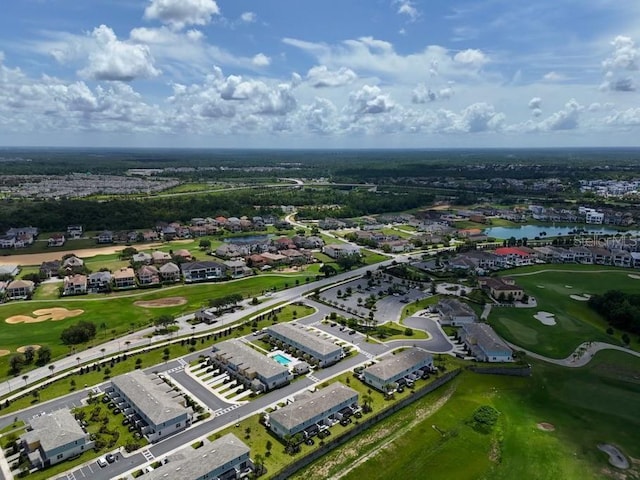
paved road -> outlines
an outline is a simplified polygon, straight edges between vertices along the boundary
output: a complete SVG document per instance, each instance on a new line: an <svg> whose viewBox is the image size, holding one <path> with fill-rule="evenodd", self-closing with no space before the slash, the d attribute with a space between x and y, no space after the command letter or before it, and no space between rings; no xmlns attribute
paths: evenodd
<svg viewBox="0 0 640 480"><path fill-rule="evenodd" d="M412 343L433 353L446 353L453 350L453 345L442 329L437 321L424 317L418 316L415 316L404 319L404 324L412 328L426 331L432 337L427 340L418 340L412 341Z"/></svg>

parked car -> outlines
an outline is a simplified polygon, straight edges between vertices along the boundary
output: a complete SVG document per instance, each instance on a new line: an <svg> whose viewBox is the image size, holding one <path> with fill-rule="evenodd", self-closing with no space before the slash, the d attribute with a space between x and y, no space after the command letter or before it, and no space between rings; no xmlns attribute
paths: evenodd
<svg viewBox="0 0 640 480"><path fill-rule="evenodd" d="M356 332L355 330L351 330L347 333L350 335L354 335Z"/></svg>
<svg viewBox="0 0 640 480"><path fill-rule="evenodd" d="M113 411L114 414L119 414L121 411L121 409L119 408L115 408Z"/></svg>
<svg viewBox="0 0 640 480"><path fill-rule="evenodd" d="M122 421L122 425L125 426L129 424L130 422L131 421L127 418L124 418Z"/></svg>
<svg viewBox="0 0 640 480"><path fill-rule="evenodd" d="M305 443L310 446L315 444L314 440L312 438L309 438L305 440Z"/></svg>
<svg viewBox="0 0 640 480"><path fill-rule="evenodd" d="M106 455L105 458L108 463L113 463L115 460L115 456L112 454L110 453Z"/></svg>
<svg viewBox="0 0 640 480"><path fill-rule="evenodd" d="M97 464L102 468L106 467L108 464L104 457L99 457L97 461Z"/></svg>

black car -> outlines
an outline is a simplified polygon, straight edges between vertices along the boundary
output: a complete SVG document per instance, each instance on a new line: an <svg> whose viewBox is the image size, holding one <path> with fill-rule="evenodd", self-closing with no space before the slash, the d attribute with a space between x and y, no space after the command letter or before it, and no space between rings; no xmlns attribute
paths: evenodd
<svg viewBox="0 0 640 480"><path fill-rule="evenodd" d="M352 420L349 418L344 418L340 420L340 424L343 426L347 426L348 424L352 423Z"/></svg>
<svg viewBox="0 0 640 480"><path fill-rule="evenodd" d="M351 330L347 333L350 335L354 335L356 332L355 330Z"/></svg>
<svg viewBox="0 0 640 480"><path fill-rule="evenodd" d="M125 426L129 424L130 422L131 421L127 418L124 418L122 421L122 425Z"/></svg>
<svg viewBox="0 0 640 480"><path fill-rule="evenodd" d="M135 425L131 425L128 427L128 431L131 432L135 431L136 429Z"/></svg>
<svg viewBox="0 0 640 480"><path fill-rule="evenodd" d="M114 402L110 402L108 405L108 408L115 408L115 406L116 406Z"/></svg>
<svg viewBox="0 0 640 480"><path fill-rule="evenodd" d="M331 327L335 327L336 325L336 323L331 323L330 325Z"/></svg>
<svg viewBox="0 0 640 480"><path fill-rule="evenodd" d="M122 411L121 410L120 408L116 408L113 410L113 414L118 414Z"/></svg>
<svg viewBox="0 0 640 480"><path fill-rule="evenodd" d="M314 440L311 438L307 438L309 439L305 440L305 443L310 446L315 444Z"/></svg>
<svg viewBox="0 0 640 480"><path fill-rule="evenodd" d="M103 404L104 403L109 403L110 401L110 399L108 395L104 395L101 400Z"/></svg>
<svg viewBox="0 0 640 480"><path fill-rule="evenodd" d="M115 460L115 456L112 454L107 454L105 457L106 461L109 463L113 463Z"/></svg>

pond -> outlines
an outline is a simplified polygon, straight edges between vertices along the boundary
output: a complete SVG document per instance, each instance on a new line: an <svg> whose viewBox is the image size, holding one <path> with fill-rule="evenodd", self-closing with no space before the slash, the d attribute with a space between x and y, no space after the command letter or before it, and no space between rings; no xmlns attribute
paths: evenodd
<svg viewBox="0 0 640 480"><path fill-rule="evenodd" d="M270 235L254 235L225 238L224 241L225 243L240 244L267 243L273 235L269 234Z"/></svg>
<svg viewBox="0 0 640 480"><path fill-rule="evenodd" d="M537 237L544 238L574 234L579 230L581 234L598 235L596 236L606 235L614 235L620 233L636 235L640 234L640 231L636 230L619 231L614 227L608 227L580 224L571 226L537 225L524 225L516 227L491 227L484 230L485 234L490 237L502 239L507 239L513 237L520 239L524 238L533 239Z"/></svg>

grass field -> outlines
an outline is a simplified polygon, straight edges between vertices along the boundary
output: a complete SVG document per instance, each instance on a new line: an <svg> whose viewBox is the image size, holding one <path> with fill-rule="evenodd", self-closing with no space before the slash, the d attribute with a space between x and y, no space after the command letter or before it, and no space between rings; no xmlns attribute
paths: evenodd
<svg viewBox="0 0 640 480"><path fill-rule="evenodd" d="M264 275L223 283L209 283L193 285L186 285L108 295L100 295L52 300L34 300L26 302L12 302L0 305L0 349L5 349L15 352L18 347L31 344L48 345L51 349L54 358L67 354L71 350L60 341L60 334L63 329L80 320L92 321L98 326L104 323L106 327L106 339L101 329L92 344L96 345L103 341L149 324L152 319L164 314L179 315L196 310L206 304L211 299L234 293L240 293L247 299L274 288L281 290L287 286L293 286L296 279L302 284L308 275L302 273L298 275ZM70 310L79 309L85 311L81 315L61 321L52 322L7 324L4 320L15 315L31 315L34 310L61 306ZM136 301L181 296L188 300L185 305L162 308L147 308L134 305ZM7 378L9 356L0 357L0 378ZM83 350L89 345L78 345L76 352Z"/></svg>
<svg viewBox="0 0 640 480"><path fill-rule="evenodd" d="M482 375L464 372L448 386L443 387L401 411L292 477L298 480L317 480L328 478L361 479L417 478L470 480L481 479L516 479L557 480L621 478L608 467L607 456L597 450L596 444L605 442L617 445L627 454L636 458L640 455L640 421L638 417L637 397L640 392L640 359L617 352L600 352L589 365L580 369L570 369L534 362L534 375L528 378ZM498 424L491 433L481 433L472 428L468 421L477 407L490 404L500 412ZM555 432L542 431L536 426L540 422L548 422L555 426ZM636 465L634 475L625 478L637 478L639 472Z"/></svg>
<svg viewBox="0 0 640 480"><path fill-rule="evenodd" d="M532 309L508 308L494 308L489 317L489 322L502 337L528 350L555 358L563 358L569 356L580 343L587 341L602 341L621 345L621 332L615 332L613 336L606 333L608 326L601 316L589 308L586 302L572 299L569 295L600 294L610 289L618 289L629 292L637 292L640 287L640 281L629 277L629 270L625 269L616 270L604 267L571 265L548 265L511 270L504 273L514 277L517 283L525 289L526 293L536 298L538 306ZM539 311L554 313L557 324L553 326L544 325L532 317ZM638 348L638 338L632 338L631 348ZM551 270L566 270L565 272Z"/></svg>

